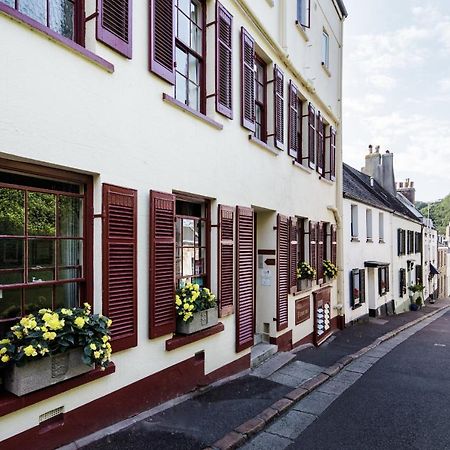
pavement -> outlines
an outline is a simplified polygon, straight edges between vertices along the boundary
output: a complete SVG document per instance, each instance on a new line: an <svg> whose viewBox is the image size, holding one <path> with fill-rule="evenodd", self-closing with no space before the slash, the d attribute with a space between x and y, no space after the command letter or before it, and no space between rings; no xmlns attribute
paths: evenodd
<svg viewBox="0 0 450 450"><path fill-rule="evenodd" d="M362 375L396 346L444 313L450 305L450 300L439 300L433 305L427 305L419 311L401 314L357 324L335 334L319 348L309 347L302 350L277 354L255 370L224 382L213 385L202 392L186 396L176 404L172 402L112 426L65 446L65 450L81 448L93 450L112 449L187 450L215 449L222 450L241 447L250 450L296 448L298 436L307 434L321 421L322 413L341 397L356 383ZM311 447L301 448L320 448L311 443ZM376 420L372 425L377 428ZM331 448L328 444L322 448ZM408 427L408 421L403 426Z"/></svg>

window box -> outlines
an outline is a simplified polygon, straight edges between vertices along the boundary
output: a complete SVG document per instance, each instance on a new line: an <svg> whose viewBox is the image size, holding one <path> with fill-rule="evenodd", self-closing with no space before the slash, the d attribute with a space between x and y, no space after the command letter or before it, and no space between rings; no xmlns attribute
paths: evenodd
<svg viewBox="0 0 450 450"><path fill-rule="evenodd" d="M15 364L6 371L4 379L4 386L6 390L18 396L24 395L86 373L91 371L93 367L83 363L82 358L82 347L72 349L66 352L29 362L23 366L17 367Z"/></svg>
<svg viewBox="0 0 450 450"><path fill-rule="evenodd" d="M298 282L299 290L302 291L312 289L312 279L299 279Z"/></svg>
<svg viewBox="0 0 450 450"><path fill-rule="evenodd" d="M218 322L218 308L216 307L205 310L196 312L195 312L191 321L189 322L185 322L179 319L177 322L177 333L181 334L188 335L201 331L216 325Z"/></svg>

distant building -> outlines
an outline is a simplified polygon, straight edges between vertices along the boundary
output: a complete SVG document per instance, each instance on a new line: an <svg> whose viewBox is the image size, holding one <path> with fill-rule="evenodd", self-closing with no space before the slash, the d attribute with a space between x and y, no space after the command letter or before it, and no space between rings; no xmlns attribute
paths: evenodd
<svg viewBox="0 0 450 450"><path fill-rule="evenodd" d="M437 268L439 273L437 276L437 297L439 299L448 297L448 264L449 252L448 241L444 235L438 235L438 245Z"/></svg>

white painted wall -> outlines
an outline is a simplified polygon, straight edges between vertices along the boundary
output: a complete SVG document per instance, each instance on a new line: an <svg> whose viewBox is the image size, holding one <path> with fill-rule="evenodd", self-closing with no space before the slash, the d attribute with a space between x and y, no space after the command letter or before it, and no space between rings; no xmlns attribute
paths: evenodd
<svg viewBox="0 0 450 450"><path fill-rule="evenodd" d="M235 353L235 316L224 318L225 332L170 352L165 352L165 337L148 340L149 190L178 191L211 197L213 221L218 204L251 206L279 212L291 216L298 215L317 221L335 222L334 214L327 208L339 206L340 184L321 180L317 174L294 166L286 152L270 152L250 142L247 131L240 127L240 27L244 26L255 38L260 49L283 69L286 79L294 78L305 99L314 103L327 121L338 129L337 174L341 173L340 119L341 113L342 24L331 0L313 1L312 28L306 32L307 42L295 26L291 0L285 3L285 14L279 17L282 1L272 8L268 3L239 0L222 0L234 17L233 52L234 120L230 121L215 113L212 99L207 106L207 115L223 125L223 130L218 130L162 101L162 93L173 94L172 87L148 71L148 6L146 2L134 2L133 21L133 60L127 60L95 40L94 22L88 23L86 40L88 49L114 64L116 70L111 74L85 58L0 13L0 52L2 56L0 91L0 156L92 174L94 178L94 213L101 213L101 183L110 183L138 190L138 304L138 347L113 355L117 373L1 418L0 441L37 424L39 415L55 407L64 406L66 412L165 368L180 362L203 350L207 373L242 356ZM101 311L101 222L94 220L94 309ZM321 65L320 38L324 26L331 32L331 77L326 74ZM312 319L298 327L294 326L294 300L290 298L289 323L295 342L312 332ZM217 291L215 271L217 236L213 228L211 240L212 290ZM213 84L214 52L210 51L207 58L208 86ZM208 23L214 19L214 1L208 0ZM258 320L271 320L273 311L268 307ZM273 242L275 218L272 214L272 236L268 235L271 223L267 223L267 239ZM86 14L95 12L95 0L88 0ZM213 26L208 32L208 48L213 49ZM280 34L280 26L286 27L286 42ZM333 283L333 301L336 301L336 283Z"/></svg>

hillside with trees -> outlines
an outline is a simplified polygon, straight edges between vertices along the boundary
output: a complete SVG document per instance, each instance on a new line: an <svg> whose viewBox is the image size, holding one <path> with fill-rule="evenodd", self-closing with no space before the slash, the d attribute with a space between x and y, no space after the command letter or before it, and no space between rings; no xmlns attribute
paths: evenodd
<svg viewBox="0 0 450 450"><path fill-rule="evenodd" d="M430 202L430 203L418 201L416 203L416 207L420 210L424 217L428 217L428 206L429 208L429 215L438 231L439 234L445 234L445 227L449 224L450 220L450 194L442 199L435 202Z"/></svg>

